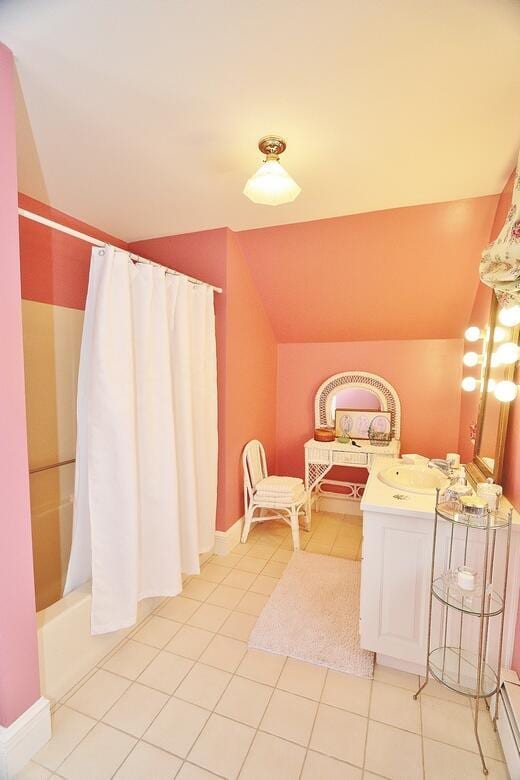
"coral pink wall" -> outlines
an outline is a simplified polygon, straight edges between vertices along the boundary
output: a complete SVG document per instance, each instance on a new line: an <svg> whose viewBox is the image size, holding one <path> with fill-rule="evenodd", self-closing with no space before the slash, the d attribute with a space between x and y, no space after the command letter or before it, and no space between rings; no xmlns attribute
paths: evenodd
<svg viewBox="0 0 520 780"><path fill-rule="evenodd" d="M217 515L217 528L225 531L243 514L241 459L242 448L251 437L264 441L268 457L273 465L275 450L275 412L277 348L272 329L235 235L226 229L142 241L131 244L130 250L222 287L225 293L215 296L217 331L217 345L219 408L219 484Z"/></svg>
<svg viewBox="0 0 520 780"><path fill-rule="evenodd" d="M465 200L381 211L282 226L245 231L238 234L256 286L264 303L278 342L344 342L357 340L459 338L464 330L472 305L478 281L478 257L487 241L497 202L497 195Z"/></svg>
<svg viewBox="0 0 520 780"><path fill-rule="evenodd" d="M277 439L277 470L283 474L303 476L304 462L303 443L312 436L314 425L314 397L319 385L329 376L342 371L359 370L380 374L396 388L402 404L402 426L401 430L402 452L416 452L431 456L443 456L449 451L455 451L458 439L462 344L461 339L378 341L335 343L280 344L278 348Z"/></svg>
<svg viewBox="0 0 520 780"><path fill-rule="evenodd" d="M0 494L2 498L0 534L0 725L8 726L40 696L39 682L30 515L23 362L17 206L17 187L13 64L11 52L0 43L0 240L2 263L2 282L0 288L0 363L2 367L2 380L0 384Z"/></svg>
<svg viewBox="0 0 520 780"><path fill-rule="evenodd" d="M275 471L277 371L277 345L272 328L262 303L259 297L235 234L229 232L228 242L227 309L226 376L226 516L228 526L243 514L243 502L241 453L245 443L254 438L260 439L265 446L269 470Z"/></svg>

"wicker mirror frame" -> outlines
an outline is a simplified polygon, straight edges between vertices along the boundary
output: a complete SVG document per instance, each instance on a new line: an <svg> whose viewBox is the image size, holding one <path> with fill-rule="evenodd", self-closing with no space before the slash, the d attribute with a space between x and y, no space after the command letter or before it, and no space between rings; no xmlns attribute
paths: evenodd
<svg viewBox="0 0 520 780"><path fill-rule="evenodd" d="M315 427L321 427L334 426L334 422L331 418L331 407L333 395L339 391L347 389L361 389L371 392L379 398L382 411L390 412L391 418L391 431L393 439L400 440L401 416L401 406L399 397L394 387L385 379L375 374L358 371L338 373L330 377L321 384L315 396Z"/></svg>

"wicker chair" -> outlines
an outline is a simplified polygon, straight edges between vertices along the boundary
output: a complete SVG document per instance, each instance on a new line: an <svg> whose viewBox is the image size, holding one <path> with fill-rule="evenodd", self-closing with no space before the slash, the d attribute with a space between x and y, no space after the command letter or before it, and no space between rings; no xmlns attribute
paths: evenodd
<svg viewBox="0 0 520 780"><path fill-rule="evenodd" d="M299 549L299 516L303 515L306 530L310 530L311 522L311 513L309 497L308 493L302 485L301 491L290 502L271 498L267 500L257 495L256 487L260 481L268 477L265 450L260 441L252 440L246 444L242 454L242 458L244 478L244 496L245 518L241 541L246 542L252 525L274 519L282 520L291 526L294 551ZM274 510L274 514L265 514L262 510L259 515L255 516L255 511L267 509Z"/></svg>

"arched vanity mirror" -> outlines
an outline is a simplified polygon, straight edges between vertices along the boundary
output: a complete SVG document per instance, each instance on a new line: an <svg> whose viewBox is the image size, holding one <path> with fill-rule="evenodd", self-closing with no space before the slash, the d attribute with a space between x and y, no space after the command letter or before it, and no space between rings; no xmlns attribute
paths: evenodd
<svg viewBox="0 0 520 780"><path fill-rule="evenodd" d="M492 478L497 484L501 479L510 407L510 402L497 398L494 391L499 383L513 380L515 375L515 362L506 363L499 359L501 344L519 344L519 326L511 327L502 326L497 320L498 307L495 295L491 302L488 326L485 331L482 352L481 390L475 436L474 453L472 461L468 466L468 472L476 483Z"/></svg>
<svg viewBox="0 0 520 780"><path fill-rule="evenodd" d="M319 388L315 397L315 427L335 427L335 413L337 409L345 409L390 412L391 439L400 439L400 431L401 409L399 398L396 390L388 381L377 375L364 372L344 372L328 378Z"/></svg>

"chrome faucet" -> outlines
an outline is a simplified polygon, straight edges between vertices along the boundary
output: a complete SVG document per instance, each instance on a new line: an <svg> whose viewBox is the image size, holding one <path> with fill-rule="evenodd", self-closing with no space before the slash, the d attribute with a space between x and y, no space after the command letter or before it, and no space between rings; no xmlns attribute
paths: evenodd
<svg viewBox="0 0 520 780"><path fill-rule="evenodd" d="M446 477L452 478L453 474L453 470L451 465L449 461L442 459L430 459L428 463L428 468L436 468L440 470Z"/></svg>

